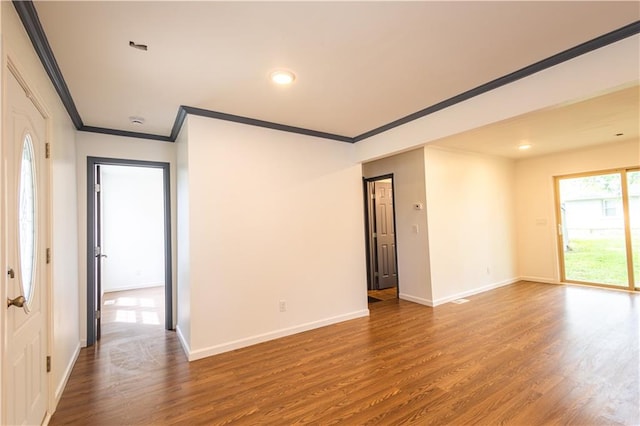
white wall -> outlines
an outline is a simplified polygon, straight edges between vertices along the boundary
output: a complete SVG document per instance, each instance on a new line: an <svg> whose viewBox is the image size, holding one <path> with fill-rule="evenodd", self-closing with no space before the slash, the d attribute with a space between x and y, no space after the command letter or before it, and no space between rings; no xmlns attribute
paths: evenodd
<svg viewBox="0 0 640 426"><path fill-rule="evenodd" d="M576 173L596 171L640 165L640 140L632 140L612 144L608 144L582 150L537 157L531 159L518 161L516 165L516 210L518 239L517 246L519 275L524 279L556 283L560 280L557 245L554 188L554 176L558 176Z"/></svg>
<svg viewBox="0 0 640 426"><path fill-rule="evenodd" d="M76 136L77 158L77 184L78 200L77 204L79 256L80 326L81 345L86 346L86 307L87 263L86 253L87 237L87 156L163 162L168 162L170 166L172 241L173 253L172 266L174 283L176 279L176 208L176 177L175 144L164 142L84 132L77 132ZM176 300L174 287L173 310L175 323L175 314Z"/></svg>
<svg viewBox="0 0 640 426"><path fill-rule="evenodd" d="M101 167L102 241L103 253L107 255L102 261L102 287L105 292L144 288L164 285L164 199L163 170L157 168L105 165Z"/></svg>
<svg viewBox="0 0 640 426"><path fill-rule="evenodd" d="M2 59L2 68L0 68L0 81L2 85L2 91L0 91L0 135L3 135L4 130L3 126L4 108L4 96L1 95L4 93L4 81L6 72L5 67L5 57L4 48L2 40L4 31L3 28L3 7L0 6L0 56ZM4 206L5 189L4 174L5 176L4 166L4 162L0 160L0 206ZM4 369L0 367L0 422L4 417L3 410L1 401L4 401L3 391L5 386ZM5 300L7 296L6 291L6 278L0 278L0 300ZM0 207L0 233L4 234L4 230L7 222L5 217L4 208ZM0 240L0 264L4 265L3 259L6 259L4 238ZM5 327L4 320L5 316L0 314L0 338L4 339L4 333ZM0 159L4 151L4 138L0 136ZM3 352L0 345L0 366L4 365Z"/></svg>
<svg viewBox="0 0 640 426"><path fill-rule="evenodd" d="M51 236L52 254L50 295L51 299L49 352L52 357L52 371L50 377L51 392L49 402L50 412L55 408L79 350L78 287L78 261L76 200L76 161L75 130L65 110L41 65L26 34L11 2L1 2L2 18L1 31L3 46L3 81L6 77L6 55L10 56L36 96L46 108L50 116L48 122L49 141L51 145L50 174L51 214ZM3 284L0 293L0 299L7 300Z"/></svg>
<svg viewBox="0 0 640 426"><path fill-rule="evenodd" d="M184 125L176 141L176 168L177 190L177 227L176 231L177 243L174 253L177 260L177 280L176 284L177 306L177 322L176 331L186 352L190 354L191 330L191 302L190 279L190 266L191 262L190 253L189 184L188 152L187 148L188 140L188 125Z"/></svg>
<svg viewBox="0 0 640 426"><path fill-rule="evenodd" d="M357 143L354 159L359 162L365 162L391 154L418 147L433 141L468 130L530 112L576 100L584 99L616 89L637 82L640 71L640 35L636 35L591 52L455 105Z"/></svg>
<svg viewBox="0 0 640 426"><path fill-rule="evenodd" d="M429 226L429 251L431 255L431 274L433 293L434 305L518 281L516 249L514 161L502 158L427 146L424 151L427 199L427 214Z"/></svg>
<svg viewBox="0 0 640 426"><path fill-rule="evenodd" d="M354 145L256 127L198 117L188 117L189 256L190 260L189 289L191 297L189 338L183 335L190 351L189 358L194 359L368 314L366 292L364 225L361 167L350 160ZM286 300L287 312L279 312L279 300Z"/></svg>
<svg viewBox="0 0 640 426"><path fill-rule="evenodd" d="M4 212L5 180L4 162L0 160L0 233L4 235L5 231L5 223L7 223ZM2 69L0 73L2 84L2 94L4 91L4 81L6 77L4 45L3 38L4 16L3 7L0 6L0 56L2 59ZM0 341L0 366L4 365L2 358L4 355L4 324L5 315L0 315L0 337L3 337ZM4 368L0 368L0 421L5 418L2 412L2 401L4 401L4 396L3 392L5 380L4 379ZM4 134L4 99L4 95L0 94L0 135ZM6 278L0 277L0 300L5 300L7 296ZM0 265L4 268L4 263L3 259L6 259L5 248L5 242L4 237L0 239ZM4 151L4 138L0 136L0 159Z"/></svg>
<svg viewBox="0 0 640 426"><path fill-rule="evenodd" d="M406 300L410 300L422 304L431 305L432 296L429 245L429 231L427 227L427 210L414 210L413 203L419 203L426 204L425 193L425 168L423 148L415 150L363 164L363 176L369 178L394 173L394 199L396 219L396 238L397 242L399 297ZM418 225L418 234L413 231L413 225Z"/></svg>

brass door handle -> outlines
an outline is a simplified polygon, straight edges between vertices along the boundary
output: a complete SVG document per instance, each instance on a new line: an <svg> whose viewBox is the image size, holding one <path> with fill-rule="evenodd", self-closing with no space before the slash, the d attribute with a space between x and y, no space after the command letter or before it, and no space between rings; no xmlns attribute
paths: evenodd
<svg viewBox="0 0 640 426"><path fill-rule="evenodd" d="M23 307L26 301L25 297L21 295L21 296L16 297L15 299L11 299L7 298L7 307L14 306L18 307L19 308Z"/></svg>
<svg viewBox="0 0 640 426"><path fill-rule="evenodd" d="M15 278L15 274L13 269L11 268L7 271L7 275L12 279Z"/></svg>

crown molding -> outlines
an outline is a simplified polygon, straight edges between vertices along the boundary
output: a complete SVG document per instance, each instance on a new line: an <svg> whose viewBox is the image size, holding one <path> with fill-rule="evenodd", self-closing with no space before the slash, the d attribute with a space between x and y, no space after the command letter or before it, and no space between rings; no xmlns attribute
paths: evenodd
<svg viewBox="0 0 640 426"><path fill-rule="evenodd" d="M355 143L418 119L513 82L587 53L640 33L640 21L636 21L623 27L581 44L462 93L354 137L340 135L277 123L200 108L187 106L179 106L173 126L169 136L90 126L84 124L76 107L43 29L33 2L29 0L13 0L14 6L41 62L77 130L81 131L155 140L174 143L188 114L310 136L350 143Z"/></svg>
<svg viewBox="0 0 640 426"><path fill-rule="evenodd" d="M42 64L70 117L74 125L78 129L83 128L83 123L53 53L43 29L33 2L31 0L25 1L20 1L14 0L13 4L24 27Z"/></svg>
<svg viewBox="0 0 640 426"><path fill-rule="evenodd" d="M83 125L81 128L77 129L79 131L112 135L126 137L154 140L165 142L175 142L175 138L172 139L171 136L166 136L147 133L122 130Z"/></svg>
<svg viewBox="0 0 640 426"><path fill-rule="evenodd" d="M345 136L292 126L235 115L198 108L186 106L180 106L187 114L228 121L266 128L316 137L344 142L353 143L353 138Z"/></svg>
<svg viewBox="0 0 640 426"><path fill-rule="evenodd" d="M640 33L640 20L633 23L591 40L530 65L455 96L404 117L364 133L353 138L354 143L368 138L431 114L495 89L526 77L592 51Z"/></svg>

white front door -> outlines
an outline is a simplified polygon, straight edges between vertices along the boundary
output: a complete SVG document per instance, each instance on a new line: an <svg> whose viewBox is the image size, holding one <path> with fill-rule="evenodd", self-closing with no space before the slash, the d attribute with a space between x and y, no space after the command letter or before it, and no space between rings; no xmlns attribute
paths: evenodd
<svg viewBox="0 0 640 426"><path fill-rule="evenodd" d="M5 102L3 122L3 148L2 157L4 174L2 239L3 249L2 263L7 300L3 307L4 316L2 417L0 423L13 425L32 424L41 424L46 415L48 394L46 358L48 347L47 337L48 309L47 289L48 285L47 242L49 237L48 220L48 166L45 157L45 144L46 124L45 120L11 71L6 70Z"/></svg>

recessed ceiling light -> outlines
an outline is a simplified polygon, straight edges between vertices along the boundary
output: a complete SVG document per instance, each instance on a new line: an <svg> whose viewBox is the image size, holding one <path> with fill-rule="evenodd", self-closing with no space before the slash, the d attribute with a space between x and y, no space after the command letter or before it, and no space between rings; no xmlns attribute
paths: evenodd
<svg viewBox="0 0 640 426"><path fill-rule="evenodd" d="M139 125L140 125L144 124L145 120L143 117L131 116L130 115L129 120L132 124Z"/></svg>
<svg viewBox="0 0 640 426"><path fill-rule="evenodd" d="M286 70L277 70L270 73L270 78L275 84L282 85L289 85L294 81L296 76L293 72Z"/></svg>
<svg viewBox="0 0 640 426"><path fill-rule="evenodd" d="M521 150L527 150L531 148L533 146L530 144L522 144L518 146L518 149Z"/></svg>

